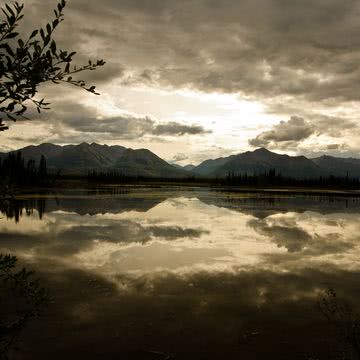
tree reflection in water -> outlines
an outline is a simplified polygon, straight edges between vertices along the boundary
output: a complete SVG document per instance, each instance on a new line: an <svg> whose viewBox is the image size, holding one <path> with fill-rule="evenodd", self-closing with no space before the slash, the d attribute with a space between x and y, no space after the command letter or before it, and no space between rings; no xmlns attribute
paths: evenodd
<svg viewBox="0 0 360 360"><path fill-rule="evenodd" d="M34 211L36 209L41 220L46 209L46 199L37 199L21 200L7 199L0 201L0 212L6 215L7 219L14 219L15 223L19 223L20 219L23 215L29 216L33 215Z"/></svg>

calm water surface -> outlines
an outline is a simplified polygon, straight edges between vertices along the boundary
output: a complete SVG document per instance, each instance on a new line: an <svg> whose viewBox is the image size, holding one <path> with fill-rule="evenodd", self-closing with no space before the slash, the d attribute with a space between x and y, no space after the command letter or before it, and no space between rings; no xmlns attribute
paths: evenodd
<svg viewBox="0 0 360 360"><path fill-rule="evenodd" d="M219 192L203 189L104 188L99 190L70 190L48 195L33 194L1 205L0 228L0 252L16 254L24 265L35 270L50 293L53 300L41 318L34 320L22 333L19 349L10 356L15 359L94 359L98 358L135 359L338 359L342 346L337 334L324 318L317 305L324 291L330 287L347 299L357 311L360 288L360 200L355 198L290 196L276 196Z"/></svg>

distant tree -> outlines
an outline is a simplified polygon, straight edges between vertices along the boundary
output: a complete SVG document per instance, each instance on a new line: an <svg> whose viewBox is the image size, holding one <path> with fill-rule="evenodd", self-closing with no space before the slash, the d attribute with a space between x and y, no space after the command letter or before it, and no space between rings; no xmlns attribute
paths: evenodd
<svg viewBox="0 0 360 360"><path fill-rule="evenodd" d="M47 167L46 160L44 155L41 155L41 159L40 160L38 174L40 177L48 175L47 174Z"/></svg>
<svg viewBox="0 0 360 360"><path fill-rule="evenodd" d="M73 78L74 75L86 70L92 71L105 64L105 60L89 61L88 64L78 67L72 64L75 53L59 49L53 37L54 32L63 19L63 10L66 5L66 0L60 0L54 12L55 16L44 28L36 29L25 39L20 38L16 29L23 18L24 5L17 2L13 4L7 4L1 10L5 16L0 22L0 132L9 129L5 122L9 120L15 121L20 118L27 119L25 115L28 109L28 103L33 104L39 113L43 110L48 109L50 104L43 99L35 99L39 85L46 82L51 82L55 84L66 83L82 88L94 94L98 94L95 90L95 86L87 86L85 81Z"/></svg>
<svg viewBox="0 0 360 360"><path fill-rule="evenodd" d="M0 161L0 180L5 184L13 186L13 196L15 193L15 188L19 189L25 186L53 186L56 179L58 178L59 174L48 173L46 158L42 155L38 165L33 159L25 160L20 151L17 152L11 152ZM4 194L1 190L5 190L0 187L0 204L2 200L1 196L8 197L10 188Z"/></svg>

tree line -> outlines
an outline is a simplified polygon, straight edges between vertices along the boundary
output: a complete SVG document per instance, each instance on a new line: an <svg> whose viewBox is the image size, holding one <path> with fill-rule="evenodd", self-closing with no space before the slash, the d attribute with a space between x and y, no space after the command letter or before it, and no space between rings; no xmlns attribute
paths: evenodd
<svg viewBox="0 0 360 360"><path fill-rule="evenodd" d="M10 153L5 157L0 159L0 178L3 186L9 187L35 186L51 185L51 177L48 173L46 158L42 155L38 165L34 159L26 160L22 155L20 151L15 153Z"/></svg>
<svg viewBox="0 0 360 360"><path fill-rule="evenodd" d="M216 180L225 185L235 185L258 186L283 186L306 187L330 187L353 188L359 188L360 184L360 181L358 177L351 177L348 172L346 176L337 176L333 175L314 177L295 178L295 177L284 176L281 172L277 172L275 168L258 174L237 173L229 172L225 178Z"/></svg>
<svg viewBox="0 0 360 360"><path fill-rule="evenodd" d="M275 169L255 174L229 172L225 177L211 177L197 176L193 174L189 174L189 176L181 178L148 177L142 176L129 176L119 170L99 171L93 170L88 172L87 178L89 182L102 183L115 183L119 184L147 182L190 183L194 183L198 184L205 183L209 185L220 186L238 186L261 187L275 186L282 187L313 187L317 188L328 187L355 189L360 187L360 179L357 177L352 177L348 174L345 176L336 176L332 175L326 176L320 176L316 178L296 178L283 175Z"/></svg>

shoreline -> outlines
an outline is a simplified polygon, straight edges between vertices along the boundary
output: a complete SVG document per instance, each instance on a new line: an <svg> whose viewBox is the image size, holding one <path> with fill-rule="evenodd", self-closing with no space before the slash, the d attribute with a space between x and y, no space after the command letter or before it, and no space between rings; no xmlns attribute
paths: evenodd
<svg viewBox="0 0 360 360"><path fill-rule="evenodd" d="M3 199L12 197L17 198L29 194L39 193L44 195L53 193L57 191L68 190L84 190L115 189L137 189L141 188L150 189L168 189L191 190L198 189L215 192L246 194L254 194L276 196L291 195L314 196L353 197L360 198L360 189L323 188L310 187L308 188L303 187L269 186L259 187L224 185L217 185L206 183L200 183L148 181L123 183L96 183L78 180L64 180L52 187L25 187L18 189L14 194L3 197Z"/></svg>

